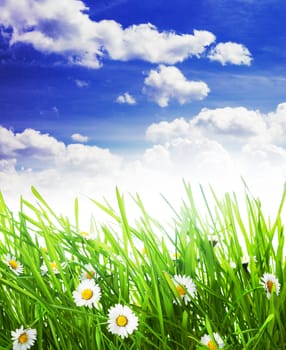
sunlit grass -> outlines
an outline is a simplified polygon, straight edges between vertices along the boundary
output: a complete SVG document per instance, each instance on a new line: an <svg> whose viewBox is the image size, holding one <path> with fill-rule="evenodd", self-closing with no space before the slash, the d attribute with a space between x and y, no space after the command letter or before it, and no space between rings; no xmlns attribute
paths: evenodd
<svg viewBox="0 0 286 350"><path fill-rule="evenodd" d="M260 202L245 193L245 203L238 203L235 194L226 194L221 200L211 191L215 206L212 210L203 190L207 215L200 215L189 185L185 184L187 198L179 209L174 211L174 219L167 225L156 221L143 205L138 195L134 199L134 204L140 208L142 215L133 226L129 224L122 195L116 190L118 208L113 209L107 204L93 203L109 214L112 224L91 222L91 232L82 233L80 225L78 200L75 200L75 218L69 219L55 213L37 191L33 189L37 205L21 200L21 211L17 214L10 212L2 196L0 202L0 349L13 349L11 332L20 328L37 330L37 338L33 349L97 349L101 350L160 349L172 350L187 349L252 349L286 349L286 333L285 282L286 276L284 230L281 215L286 192L282 194L276 218L272 222L263 214ZM92 281L101 290L93 289L93 284L85 284L84 293L76 295L88 306L78 306L74 296L84 277ZM109 319L109 311L123 310L119 319ZM93 292L96 297L93 303L87 303ZM274 276L270 282L267 278L265 272ZM127 307L120 310L119 304Z"/></svg>

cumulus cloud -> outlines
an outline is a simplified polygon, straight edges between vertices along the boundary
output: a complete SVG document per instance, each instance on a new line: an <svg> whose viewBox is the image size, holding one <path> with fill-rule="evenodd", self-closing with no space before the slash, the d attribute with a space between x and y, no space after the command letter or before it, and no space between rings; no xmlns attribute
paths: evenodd
<svg viewBox="0 0 286 350"><path fill-rule="evenodd" d="M212 61L217 61L224 65L228 64L241 65L245 65L249 66L251 64L252 58L250 51L243 45L238 43L230 42L223 43L219 43L212 49L208 55L208 58Z"/></svg>
<svg viewBox="0 0 286 350"><path fill-rule="evenodd" d="M132 105L136 104L136 102L135 98L128 93L129 92L125 92L124 94L118 96L116 100L117 103L122 104L127 104Z"/></svg>
<svg viewBox="0 0 286 350"><path fill-rule="evenodd" d="M223 176L227 175L233 166L229 152L218 142L204 137L202 137L195 139L185 137L183 138L175 138L164 144L156 145L145 152L144 157L144 162L154 169L167 171L179 177L189 177L204 182L209 179L209 173L211 168L212 176L212 181L216 181Z"/></svg>
<svg viewBox="0 0 286 350"><path fill-rule="evenodd" d="M15 170L16 160L17 159L0 159L0 175L1 177L1 173L5 173L14 171Z"/></svg>
<svg viewBox="0 0 286 350"><path fill-rule="evenodd" d="M185 137L189 135L189 123L183 118L176 118L171 122L163 121L159 123L156 123L152 124L147 128L146 133L146 139L154 143L159 142L165 142L169 140L174 139L177 137Z"/></svg>
<svg viewBox="0 0 286 350"><path fill-rule="evenodd" d="M106 55L113 60L119 60L140 59L155 63L163 62L172 63L180 62L193 55L199 56L216 38L212 33L205 31L194 31L194 34L187 34L179 35L173 32L159 32L155 26L149 23L130 26L124 29L120 24L112 20L92 21L88 15L88 8L82 1L74 0L45 0L38 2L31 0L25 0L20 3L16 0L1 0L1 8L0 21L4 26L13 28L11 44L19 42L32 44L38 51L62 54L67 57L68 61L73 64L81 65L92 68L99 68L101 64L101 58Z"/></svg>
<svg viewBox="0 0 286 350"><path fill-rule="evenodd" d="M87 146L79 144L71 144L67 145L53 137L47 134L43 134L39 131L32 129L26 129L22 132L16 133L3 127L0 127L0 141L0 154L2 159L6 159L10 164L2 163L2 167L11 167L11 160L16 160L18 166L24 165L34 167L36 163L36 169L51 168L58 168L82 172L93 170L97 172L101 169L103 172L114 169L120 164L120 158L112 154L108 149L104 149L93 146ZM87 137L80 134L73 134L73 139L81 140L81 142L86 141Z"/></svg>
<svg viewBox="0 0 286 350"><path fill-rule="evenodd" d="M60 154L56 159L55 162L58 167L67 171L82 173L89 173L91 177L100 174L106 174L111 173L119 167L121 162L120 158L112 154L108 149L104 149L94 146L90 146L79 144L70 144L65 147L65 151Z"/></svg>
<svg viewBox="0 0 286 350"><path fill-rule="evenodd" d="M175 172L184 177L190 179L194 183L215 184L215 188L238 188L239 177L243 176L254 193L262 197L266 202L267 209L272 212L276 207L272 203L279 201L286 179L286 130L285 125L286 103L278 104L276 111L265 114L255 110L250 110L244 107L233 108L229 107L214 109L204 109L192 118L188 120L184 118L177 118L170 122L165 121L150 125L146 131L146 139L155 145L145 152L145 163L165 172Z"/></svg>
<svg viewBox="0 0 286 350"><path fill-rule="evenodd" d="M274 144L258 144L254 143L252 144L247 144L243 146L242 150L247 157L253 162L258 163L260 168L262 168L270 164L286 169L285 164L286 166L286 149L281 147ZM286 182L286 177L285 180Z"/></svg>
<svg viewBox="0 0 286 350"><path fill-rule="evenodd" d="M259 138L269 137L270 136L270 132L268 124L268 118L259 111L248 110L247 108L241 107L224 107L226 108L209 109L205 108L201 110L201 112L190 121L189 125L190 131L194 133L194 131L199 132L205 136L216 140L223 144L233 148L238 148L246 142L253 142Z"/></svg>
<svg viewBox="0 0 286 350"><path fill-rule="evenodd" d="M192 81L187 79L178 68L171 66L159 65L158 69L152 69L147 77L145 78L143 91L147 96L161 107L167 107L169 103L170 99L175 99L182 105L193 101L194 100L202 100L207 96L210 90L206 83L199 81Z"/></svg>
<svg viewBox="0 0 286 350"><path fill-rule="evenodd" d="M194 34L187 34L179 35L173 32L164 31L160 33L154 25L149 23L136 25L133 25L125 29L118 23L114 21L108 21L106 20L99 23L98 28L100 35L103 39L103 44L111 59L126 61L132 59L142 59L152 63L162 63L173 64L181 62L189 57L201 55L210 44L214 42L215 38L214 34L207 31L194 30Z"/></svg>
<svg viewBox="0 0 286 350"><path fill-rule="evenodd" d="M121 24L113 20L93 21L88 14L88 7L81 0L44 0L40 1L28 0L1 0L0 22L4 27L13 29L11 36L10 44L21 43L31 44L36 49L42 52L59 54L64 56L70 63L96 69L102 67L102 58L106 57L115 60L126 61L132 59L139 59L154 63L176 64L193 56L200 57L210 45L214 43L216 38L213 33L203 30L194 30L193 33L179 34L172 31L161 31L151 23L144 23L123 28ZM223 63L248 64L247 57L250 63L250 53L242 45L233 43L218 44L210 55L211 59L218 60Z"/></svg>
<svg viewBox="0 0 286 350"><path fill-rule="evenodd" d="M39 159L43 159L53 157L60 153L64 150L64 144L60 142L53 137L47 134L41 134L40 132L33 129L25 129L23 132L14 134L14 132L0 126L0 156L4 158L19 157L34 157Z"/></svg>
<svg viewBox="0 0 286 350"><path fill-rule="evenodd" d="M285 112L286 111L285 104L279 104L275 112L264 114L257 110L250 110L244 107L228 107L213 109L204 108L195 116L188 120L181 118L177 118L170 122L163 121L159 123L151 124L146 131L146 139L152 142L168 142L169 140L181 137L196 138L203 136L216 141L228 147L237 148L246 143L268 144L273 143L279 145L283 144L286 135Z"/></svg>
<svg viewBox="0 0 286 350"><path fill-rule="evenodd" d="M88 137L83 135L79 133L75 133L71 135L72 140L73 140L77 142L84 143L88 141L89 139Z"/></svg>
<svg viewBox="0 0 286 350"><path fill-rule="evenodd" d="M34 185L50 200L55 209L64 212L72 205L72 199L76 196L100 199L104 196L114 206L116 184L122 192L139 193L147 207L154 216L166 218L167 213L160 199L159 192L163 193L176 209L183 195L182 177L194 186L199 183L205 186L212 184L216 191L235 191L241 183L240 176L244 177L254 194L264 198L264 207L268 205L267 210L274 211L286 178L286 133L285 120L286 104L282 103L273 111L266 114L243 107L230 108L204 109L190 119L181 117L169 122L165 121L150 125L146 131L146 138L154 144L141 151L135 159L127 154L120 156L107 149L81 144L65 144L53 137L35 130L29 129L16 133L5 128L0 128L0 188L8 199L8 203L17 199L20 194L28 196L30 186ZM93 210L90 204L83 210L88 216ZM131 200L127 205L133 216L134 204Z"/></svg>
<svg viewBox="0 0 286 350"><path fill-rule="evenodd" d="M162 167L166 167L166 160L181 172L192 174L195 178L206 179L225 179L225 183L239 174L251 179L256 187L256 181L261 183L266 179L280 185L286 180L286 145L285 141L286 135L285 121L286 111L286 103L278 104L276 111L264 114L257 110L250 110L244 107L233 108L229 107L214 109L204 109L191 119L177 118L170 122L164 121L150 125L146 131L146 139L155 145L148 151L147 156L152 155L151 159L155 159L156 167L160 167L159 159L161 154L166 154L162 159Z"/></svg>
<svg viewBox="0 0 286 350"><path fill-rule="evenodd" d="M285 136L286 132L286 103L283 103L279 104L274 112L269 113L269 118L270 132L266 135L264 137L269 139L270 140L275 140L275 143L284 147L286 146L286 140Z"/></svg>

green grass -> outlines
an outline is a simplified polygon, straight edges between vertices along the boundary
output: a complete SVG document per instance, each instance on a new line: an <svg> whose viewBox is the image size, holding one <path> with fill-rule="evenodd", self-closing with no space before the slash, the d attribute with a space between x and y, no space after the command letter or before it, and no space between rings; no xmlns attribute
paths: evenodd
<svg viewBox="0 0 286 350"><path fill-rule="evenodd" d="M210 201L201 188L207 214L201 215L196 205L190 185L185 184L187 198L178 210L173 209L174 216L169 224L160 223L147 212L138 196L134 196L134 203L141 211L141 215L134 225L129 224L123 197L117 189L116 194L119 208L113 209L107 204L93 202L110 216L109 224L91 221L92 239L87 240L80 234L79 205L75 199L75 217L71 220L55 213L36 190L32 188L37 205L21 200L21 211L16 214L9 210L2 196L0 200L0 349L12 349L11 332L23 326L37 329L37 339L33 349L89 350L148 349L178 350L183 349L205 349L200 340L203 335L218 333L224 341L224 349L246 349L277 350L286 349L286 310L285 306L286 286L286 276L284 228L281 216L286 193L281 193L281 204L272 223L263 213L261 203L250 195L246 188L245 203L239 203L234 192L219 199L211 189L209 196L215 205L210 208ZM80 277L85 265L90 263L96 270L96 282L100 287L102 295L97 308L78 307L74 302L72 293L80 283ZM108 309L118 303L129 306L139 320L139 327L128 337L123 339L109 332L107 327ZM175 274L190 276L196 285L197 293L186 305L181 298L172 279ZM281 288L278 296L274 289L269 300L260 281L264 273L274 274L279 280ZM23 265L23 274L17 275L6 264L5 257L8 253ZM41 266L54 261L60 271L57 275L50 267L44 276L41 271ZM243 255L248 255L248 262L243 265Z"/></svg>

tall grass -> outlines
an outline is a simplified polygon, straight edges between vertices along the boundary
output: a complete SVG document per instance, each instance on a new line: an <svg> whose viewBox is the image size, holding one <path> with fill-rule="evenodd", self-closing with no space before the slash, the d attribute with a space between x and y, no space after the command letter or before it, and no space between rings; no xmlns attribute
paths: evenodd
<svg viewBox="0 0 286 350"><path fill-rule="evenodd" d="M119 208L113 209L107 204L92 201L110 216L113 222L100 224L92 220L89 240L81 233L78 203L75 199L75 217L72 221L55 213L37 191L33 188L37 206L21 198L21 209L18 214L12 213L0 195L0 349L12 349L11 332L23 325L37 330L37 339L33 349L87 350L150 349L178 350L183 349L206 349L200 340L204 334L209 334L212 340L217 332L223 340L225 349L286 349L286 271L283 221L281 217L286 191L282 194L276 217L272 222L263 214L259 200L255 199L246 191L244 204L238 202L235 194L227 194L220 199L210 190L215 206L211 208L202 188L207 214L201 215L196 205L190 185L185 184L187 197L169 225L159 223L146 211L138 195L134 196L134 204L141 209L141 216L133 226L129 224L123 197L117 189L116 194ZM100 287L102 295L97 308L78 307L74 302L72 293L78 286L86 264L91 264L96 270L95 280ZM138 318L139 326L130 336L124 339L107 331L108 309L117 303L129 306ZM197 292L187 304L181 298L173 279L175 275L189 276L195 284ZM275 288L269 299L260 281L264 273L270 273L276 276L281 285L280 295L275 295ZM23 265L23 274L16 275L5 263L5 257L8 253ZM49 262L54 262L58 269L57 275L50 266ZM47 273L43 275L41 268L45 264L48 268ZM213 349L218 347L213 341L208 348Z"/></svg>

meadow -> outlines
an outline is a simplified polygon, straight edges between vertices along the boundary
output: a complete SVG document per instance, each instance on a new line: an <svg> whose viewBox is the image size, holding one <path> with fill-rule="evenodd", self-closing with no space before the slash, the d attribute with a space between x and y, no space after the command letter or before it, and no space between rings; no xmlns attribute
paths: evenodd
<svg viewBox="0 0 286 350"><path fill-rule="evenodd" d="M210 189L213 205L202 187L201 194L205 204L205 210L203 214L197 209L191 186L185 182L186 197L180 208L172 208L173 216L169 223L158 222L143 204L139 196L134 194L134 203L140 210L140 215L134 224L130 225L123 195L116 189L118 207L113 208L108 204L91 199L96 207L104 211L110 217L106 223L99 223L92 217L89 232L83 232L79 220L80 207L77 198L74 203L74 218L68 218L55 212L36 189L32 189L35 199L32 204L21 197L19 213L11 212L0 195L0 349L99 350L141 350L244 349L279 350L286 349L286 273L284 231L282 216L286 190L281 195L281 201L274 219L268 219L259 200L253 197L246 187L243 204L239 202L235 193L227 193L220 198Z"/></svg>

